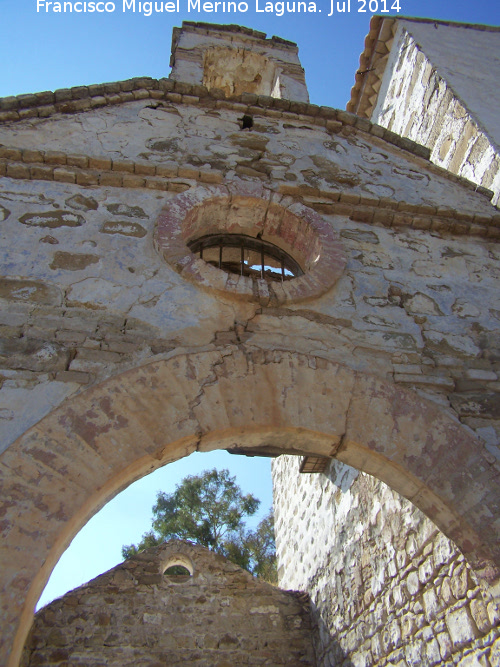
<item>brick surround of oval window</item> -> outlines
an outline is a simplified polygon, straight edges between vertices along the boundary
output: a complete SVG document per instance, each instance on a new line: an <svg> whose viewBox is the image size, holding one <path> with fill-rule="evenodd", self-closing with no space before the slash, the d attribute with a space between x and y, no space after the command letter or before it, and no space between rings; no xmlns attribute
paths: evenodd
<svg viewBox="0 0 500 667"><path fill-rule="evenodd" d="M344 272L346 258L341 243L332 227L316 212L291 198L282 196L258 184L242 183L225 186L196 187L176 196L165 205L158 218L155 233L155 245L169 265L185 278L209 291L266 305L279 305L316 298L331 288ZM277 246L293 257L303 269L304 275L282 282L228 273L209 264L190 251L187 244L194 239L207 235L220 233L239 234L255 237L260 234L261 238Z"/></svg>

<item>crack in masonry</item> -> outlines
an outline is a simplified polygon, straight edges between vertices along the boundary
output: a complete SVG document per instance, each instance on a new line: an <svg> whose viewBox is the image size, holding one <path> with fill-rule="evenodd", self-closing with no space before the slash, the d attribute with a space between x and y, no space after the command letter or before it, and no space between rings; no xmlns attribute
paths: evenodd
<svg viewBox="0 0 500 667"><path fill-rule="evenodd" d="M213 362L211 369L206 378L200 382L200 386L198 394L188 402L188 417L180 422L181 423L186 421L189 419L199 424L198 420L194 412L195 408L200 405L206 387L217 385L218 379L215 368L224 364L226 359L219 353L219 358ZM200 427L196 430L196 435L198 439L196 447L199 447L204 434Z"/></svg>

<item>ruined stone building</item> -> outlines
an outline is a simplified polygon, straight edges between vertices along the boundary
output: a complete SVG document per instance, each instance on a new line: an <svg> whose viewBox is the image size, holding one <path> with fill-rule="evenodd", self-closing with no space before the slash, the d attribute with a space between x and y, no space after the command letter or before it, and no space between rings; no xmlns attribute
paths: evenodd
<svg viewBox="0 0 500 667"><path fill-rule="evenodd" d="M500 134L497 111L500 103L500 94L497 82L497 73L500 66L499 27L456 24L424 19L405 19L373 17L370 27L370 31L347 109L431 149L430 161L495 192L493 202L497 204L500 193Z"/></svg>
<svg viewBox="0 0 500 667"><path fill-rule="evenodd" d="M76 664L94 667L105 665L115 667L155 665L221 665L314 665L308 595L283 591L256 578L219 555L187 542L172 541L164 545L143 552L43 608L37 615L23 654L22 666ZM181 565L187 574L170 574L170 568Z"/></svg>
<svg viewBox="0 0 500 667"><path fill-rule="evenodd" d="M0 99L0 218L2 223L0 446L1 665L18 666L33 618L33 608L57 559L83 524L118 491L154 469L196 451L219 449L277 457L273 464L280 586L310 593L315 665L450 665L494 667L500 663L499 616L500 545L499 532L500 213L492 203L494 163L455 174L430 160L434 145L444 156L446 138L426 147L383 126L400 129L396 115L371 123L369 105L353 113L310 104L296 44L237 26L186 24L174 33L171 77L159 80L145 78ZM396 23L392 43L383 21L380 33L372 25L364 57L388 56L379 88L381 114L401 82L395 60L405 69L415 60L414 92L427 76L438 93L450 80L427 70L434 54L416 47L423 24ZM123 581L111 596L126 614L126 602L156 606L169 584L161 571L166 562L159 555L151 581L129 578L125 564L98 580L97 587ZM68 605L84 606L86 630L101 622L79 590ZM156 617L145 608L136 632L146 643ZM486 120L460 98L464 110L493 143ZM116 633L104 619L98 634L103 646L112 644ZM353 97L377 105L371 89L354 89ZM461 160L453 125L449 150ZM190 596L204 578L195 576L187 584ZM235 650L251 639L237 630ZM452 35L457 27L440 25L438 31ZM404 123L413 131L421 114ZM221 580L230 574L221 563Z"/></svg>

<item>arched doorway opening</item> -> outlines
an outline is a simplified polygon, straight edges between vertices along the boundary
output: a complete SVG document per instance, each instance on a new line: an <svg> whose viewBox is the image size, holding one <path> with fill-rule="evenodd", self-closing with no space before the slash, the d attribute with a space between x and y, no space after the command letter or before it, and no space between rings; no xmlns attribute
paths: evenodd
<svg viewBox="0 0 500 667"><path fill-rule="evenodd" d="M153 515L152 510L158 499L158 493L171 494L189 476L199 477L215 469L219 471L227 470L244 495L250 494L259 500L260 504L252 515L243 517L242 522L246 530L254 530L272 509L271 459L262 457L233 456L223 449L204 453L197 452L160 468L131 484L113 498L82 527L56 565L37 604L37 611L68 592L87 583L123 561L123 547L139 545L145 533L152 530Z"/></svg>
<svg viewBox="0 0 500 667"><path fill-rule="evenodd" d="M497 476L484 454L482 445L469 431L433 405L386 382L314 356L282 351L246 350L230 347L218 350L175 356L125 372L67 401L22 436L1 457L4 492L2 534L3 553L2 660L10 654L8 665L16 665L31 622L34 605L59 555L86 520L121 489L153 469L191 453L221 448L240 452L309 454L336 458L381 479L420 508L462 550L479 577L493 588L499 583L500 541L491 520L498 502Z"/></svg>

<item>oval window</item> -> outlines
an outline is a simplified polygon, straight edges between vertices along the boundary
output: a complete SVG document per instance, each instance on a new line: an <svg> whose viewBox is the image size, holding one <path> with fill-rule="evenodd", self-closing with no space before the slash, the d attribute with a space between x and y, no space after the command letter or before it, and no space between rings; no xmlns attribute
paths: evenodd
<svg viewBox="0 0 500 667"><path fill-rule="evenodd" d="M331 224L305 205L267 189L263 185L236 182L225 186L210 186L198 187L176 196L166 203L159 216L155 231L155 245L167 262L185 278L207 290L249 301L257 301L263 306L284 304L318 297L332 287L343 273L347 260L340 241Z"/></svg>

